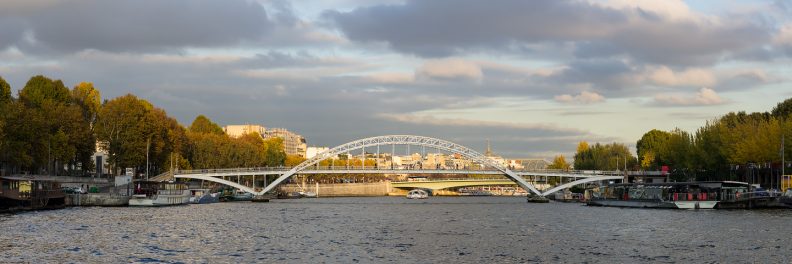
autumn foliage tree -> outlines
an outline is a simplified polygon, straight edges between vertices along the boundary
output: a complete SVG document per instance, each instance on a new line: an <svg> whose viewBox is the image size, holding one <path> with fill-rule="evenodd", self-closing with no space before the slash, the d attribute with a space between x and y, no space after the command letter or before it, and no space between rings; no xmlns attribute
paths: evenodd
<svg viewBox="0 0 792 264"><path fill-rule="evenodd" d="M189 142L188 158L194 169L222 168L276 166L283 166L286 159L282 139L276 138L264 139L259 133L249 133L237 138L228 137L220 127L205 116L199 115L190 126L188 136Z"/></svg>
<svg viewBox="0 0 792 264"><path fill-rule="evenodd" d="M82 82L69 89L59 80L54 80L41 75L31 77L15 99L11 93L11 86L0 76L0 170L0 175L20 172L57 174L86 175L93 169L93 157L98 142L100 149L108 152L110 167L115 175L125 168L133 168L137 173L149 172L152 176L174 169L246 167L265 166L283 166L287 159L281 138L263 138L258 134L247 135L240 138L229 138L221 127L204 116L200 114L188 129L161 109L145 100L129 94L102 102L100 91L88 82ZM296 162L292 156L289 162Z"/></svg>
<svg viewBox="0 0 792 264"><path fill-rule="evenodd" d="M184 158L188 141L185 129L174 119L168 116L164 110L155 107L147 101L130 94L110 100L102 104L96 128L96 134L102 147L107 150L110 162L116 172L122 168L135 168L137 172L147 172L146 163L148 155L148 171L152 174L160 173L169 170L174 162L182 167L188 167Z"/></svg>
<svg viewBox="0 0 792 264"><path fill-rule="evenodd" d="M83 173L91 168L91 159L94 143L89 121L83 118L81 109L71 92L60 80L55 80L40 75L30 78L20 91L16 99L10 97L10 87L3 80L0 89L0 104L3 108L2 114L4 134L2 138L0 157L7 168L12 167L8 171L21 171L39 174L66 174L75 175Z"/></svg>
<svg viewBox="0 0 792 264"><path fill-rule="evenodd" d="M693 134L677 129L668 132L655 130L647 132L637 144L638 152L642 166L646 169L656 169L660 166L669 166L677 180L735 180L748 181L747 173L754 168L763 168L760 176L765 175L759 181L765 184L773 184L773 175L780 175L781 157L781 149L784 149L784 155L789 158L792 153L792 143L790 139L792 132L792 99L787 99L779 104L769 112L748 113L744 112L732 112L706 123ZM782 137L785 147L781 147Z"/></svg>
<svg viewBox="0 0 792 264"><path fill-rule="evenodd" d="M559 155L554 158L554 159L552 163L548 166L548 169L565 170L569 170L571 166L566 160L566 159L563 155Z"/></svg>

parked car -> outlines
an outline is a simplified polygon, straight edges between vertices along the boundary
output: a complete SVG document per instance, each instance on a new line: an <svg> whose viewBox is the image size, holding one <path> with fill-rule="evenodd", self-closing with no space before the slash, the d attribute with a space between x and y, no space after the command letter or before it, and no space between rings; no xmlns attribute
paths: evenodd
<svg viewBox="0 0 792 264"><path fill-rule="evenodd" d="M63 192L67 194L83 194L87 193L87 191L80 187L62 187Z"/></svg>

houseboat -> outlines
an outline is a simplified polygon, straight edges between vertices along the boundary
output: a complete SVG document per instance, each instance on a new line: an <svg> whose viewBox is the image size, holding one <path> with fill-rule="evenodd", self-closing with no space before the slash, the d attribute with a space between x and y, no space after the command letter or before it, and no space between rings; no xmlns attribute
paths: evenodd
<svg viewBox="0 0 792 264"><path fill-rule="evenodd" d="M191 195L187 184L183 183L173 182L140 181L134 181L134 193L129 201L129 206L159 206L180 205L189 203Z"/></svg>
<svg viewBox="0 0 792 264"><path fill-rule="evenodd" d="M756 196L752 194L750 184L742 182L723 181L719 182L682 182L660 183L632 183L612 184L587 190L587 205L596 206L630 207L643 208L695 209L712 209L745 208L751 207Z"/></svg>
<svg viewBox="0 0 792 264"><path fill-rule="evenodd" d="M0 177L0 212L10 212L22 210L51 209L63 208L65 204L65 195L59 183L54 181L35 180L29 177L21 176L11 176L7 177Z"/></svg>

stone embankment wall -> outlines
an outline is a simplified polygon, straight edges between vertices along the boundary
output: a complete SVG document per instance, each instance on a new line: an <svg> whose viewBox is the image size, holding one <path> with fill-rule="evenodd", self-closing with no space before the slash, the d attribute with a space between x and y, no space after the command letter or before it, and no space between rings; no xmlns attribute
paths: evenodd
<svg viewBox="0 0 792 264"><path fill-rule="evenodd" d="M298 192L300 191L313 192L317 193L319 197L339 197L362 196L386 196L393 191L389 182L378 182L374 183L348 183L326 184L305 184L303 190L297 184L284 184L279 188L284 192Z"/></svg>

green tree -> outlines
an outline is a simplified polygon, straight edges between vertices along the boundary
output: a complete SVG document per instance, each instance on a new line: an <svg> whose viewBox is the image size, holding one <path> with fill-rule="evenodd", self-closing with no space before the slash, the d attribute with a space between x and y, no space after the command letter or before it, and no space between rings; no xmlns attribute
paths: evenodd
<svg viewBox="0 0 792 264"><path fill-rule="evenodd" d="M9 109L12 101L10 89L10 85L0 76L0 170L5 171L7 166L6 162L7 158L5 154L7 146L6 140L7 142L6 136L4 132L5 128L5 124L7 120L8 116ZM2 176L1 172L0 176Z"/></svg>
<svg viewBox="0 0 792 264"><path fill-rule="evenodd" d="M220 126L213 122L208 118L203 115L198 115L192 123L189 129L191 132L198 133L208 133L220 135L225 134L224 130Z"/></svg>
<svg viewBox="0 0 792 264"><path fill-rule="evenodd" d="M12 99L11 94L11 89L10 85L6 82L6 80L1 77L0 78L0 107L10 104Z"/></svg>
<svg viewBox="0 0 792 264"><path fill-rule="evenodd" d="M137 168L139 172L141 165L145 165L146 157L146 151L149 141L150 132L145 131L146 117L153 106L131 94L115 98L104 103L99 112L99 118L96 127L96 135L101 145L108 153L108 160L112 167L114 174L118 175L119 169L126 168Z"/></svg>
<svg viewBox="0 0 792 264"><path fill-rule="evenodd" d="M625 162L628 169L630 169L637 165L637 159L630 153L629 149L624 144L614 143L602 145L602 144L597 143L593 145L583 148L578 147L579 151L575 154L574 161L574 165L575 169L584 170L610 170L625 169Z"/></svg>
<svg viewBox="0 0 792 264"><path fill-rule="evenodd" d="M662 165L668 165L668 145L671 135L667 132L654 129L643 135L641 139L636 144L637 153L639 160L639 162L644 169L658 170ZM645 160L650 159L652 160Z"/></svg>
<svg viewBox="0 0 792 264"><path fill-rule="evenodd" d="M266 161L267 166L285 166L286 154L284 150L283 139L279 137L267 138L263 143L265 151Z"/></svg>
<svg viewBox="0 0 792 264"><path fill-rule="evenodd" d="M146 120L144 129L149 136L147 139L149 146L149 172L153 175L168 171L177 164L181 168L186 168L190 165L185 163L180 157L186 156L188 143L189 140L186 134L186 129L182 126L173 118L168 116L164 110L159 108L152 108L147 114L145 120Z"/></svg>
<svg viewBox="0 0 792 264"><path fill-rule="evenodd" d="M28 105L42 107L43 104L48 103L62 103L67 104L71 102L71 95L69 89L59 80L52 80L41 75L37 75L28 80L25 86L19 93L19 99L26 103Z"/></svg>
<svg viewBox="0 0 792 264"><path fill-rule="evenodd" d="M7 135L8 139L15 141L11 156L20 156L17 165L30 172L35 173L62 174L65 167L69 173L74 173L76 167L88 167L78 161L78 146L87 141L86 137L90 139L90 132L86 132L88 124L82 121L80 109L73 101L69 89L65 87L60 80L52 80L40 75L31 78L19 93L19 104L15 105L13 110L8 111L11 116L9 120L20 124L16 124L12 135ZM24 149L15 149L19 147Z"/></svg>
<svg viewBox="0 0 792 264"><path fill-rule="evenodd" d="M778 103L778 105L771 110L772 115L776 117L776 118L789 119L792 114L792 98L788 98L782 102Z"/></svg>

